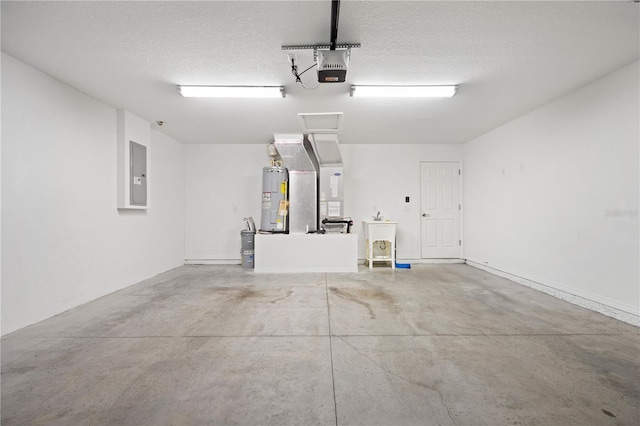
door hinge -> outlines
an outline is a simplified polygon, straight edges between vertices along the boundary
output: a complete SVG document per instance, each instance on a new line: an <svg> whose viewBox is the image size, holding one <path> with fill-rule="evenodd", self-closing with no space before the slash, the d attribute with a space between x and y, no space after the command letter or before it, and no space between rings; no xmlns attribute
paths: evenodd
<svg viewBox="0 0 640 426"><path fill-rule="evenodd" d="M461 211L461 206L459 203L459 211Z"/></svg>
<svg viewBox="0 0 640 426"><path fill-rule="evenodd" d="M459 240L459 246L461 246L461 240Z"/></svg>
<svg viewBox="0 0 640 426"><path fill-rule="evenodd" d="M461 175L461 169L458 170L458 175Z"/></svg>

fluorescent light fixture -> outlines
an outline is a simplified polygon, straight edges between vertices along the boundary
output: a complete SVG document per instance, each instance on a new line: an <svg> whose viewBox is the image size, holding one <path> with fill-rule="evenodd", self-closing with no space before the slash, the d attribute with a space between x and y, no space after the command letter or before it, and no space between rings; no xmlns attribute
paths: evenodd
<svg viewBox="0 0 640 426"><path fill-rule="evenodd" d="M280 86L192 86L178 85L178 90L183 97L205 97L228 98L285 98L285 92L284 87Z"/></svg>
<svg viewBox="0 0 640 426"><path fill-rule="evenodd" d="M451 86L351 86L350 96L354 97L452 97L456 94L458 86L453 85Z"/></svg>

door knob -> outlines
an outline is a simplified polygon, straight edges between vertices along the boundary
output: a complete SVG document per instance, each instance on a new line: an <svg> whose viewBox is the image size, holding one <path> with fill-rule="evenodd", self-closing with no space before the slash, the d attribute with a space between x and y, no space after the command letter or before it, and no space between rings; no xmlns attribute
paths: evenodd
<svg viewBox="0 0 640 426"><path fill-rule="evenodd" d="M424 213L423 212L422 217L431 217L431 215L429 214Z"/></svg>

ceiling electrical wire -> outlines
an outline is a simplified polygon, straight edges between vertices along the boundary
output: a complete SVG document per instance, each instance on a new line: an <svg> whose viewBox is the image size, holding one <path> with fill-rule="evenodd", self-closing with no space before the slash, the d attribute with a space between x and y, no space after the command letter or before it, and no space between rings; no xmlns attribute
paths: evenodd
<svg viewBox="0 0 640 426"><path fill-rule="evenodd" d="M303 75L305 72L309 70L315 66L316 66L316 63L315 63L309 67L303 71L303 72L299 74L299 76Z"/></svg>
<svg viewBox="0 0 640 426"><path fill-rule="evenodd" d="M291 59L291 71L296 80L296 82L300 84L303 88L309 90L313 90L317 89L320 85L319 83L316 87L309 87L305 86L301 79L301 76L316 65L315 63L300 73L298 73L298 68L296 64L294 59Z"/></svg>

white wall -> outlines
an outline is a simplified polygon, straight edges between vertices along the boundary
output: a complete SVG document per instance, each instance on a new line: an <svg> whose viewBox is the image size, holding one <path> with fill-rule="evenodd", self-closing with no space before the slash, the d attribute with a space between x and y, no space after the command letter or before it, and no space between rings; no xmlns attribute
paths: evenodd
<svg viewBox="0 0 640 426"><path fill-rule="evenodd" d="M379 210L384 218L398 222L396 239L398 260L421 259L421 248L420 161L461 161L463 147L459 145L426 145L392 144L385 145L369 144L340 145L345 167L345 214L353 218L356 232L363 235L364 231L362 221L371 219ZM365 256L364 241L360 240L358 257L362 260ZM405 203L405 196L410 196L410 204Z"/></svg>
<svg viewBox="0 0 640 426"><path fill-rule="evenodd" d="M201 260L232 261L240 262L240 232L244 227L243 218L250 216L254 218L257 227L260 227L262 168L269 165L266 144L255 144L185 145L185 259L189 261Z"/></svg>
<svg viewBox="0 0 640 426"><path fill-rule="evenodd" d="M638 219L639 195L639 66L636 62L466 144L464 148L464 207L465 257L472 261L638 315L640 310Z"/></svg>
<svg viewBox="0 0 640 426"><path fill-rule="evenodd" d="M184 168L183 145L153 130L151 136L150 161L154 173L149 179L152 204L147 211L117 211L116 206L116 110L74 89L3 53L2 62L2 334L13 331L182 264L184 237Z"/></svg>
<svg viewBox="0 0 640 426"><path fill-rule="evenodd" d="M187 260L240 261L240 231L243 227L243 217L253 216L258 226L260 221L261 168L269 164L265 143L253 145L185 145L186 223L185 255ZM420 259L420 161L453 161L462 159L462 145L394 145L342 144L341 150L345 167L345 214L355 220L355 232L363 233L362 220L368 219L379 210L386 218L398 221L398 257L404 259ZM364 242L359 245L359 258L364 258ZM410 196L411 202L406 206L404 196Z"/></svg>

